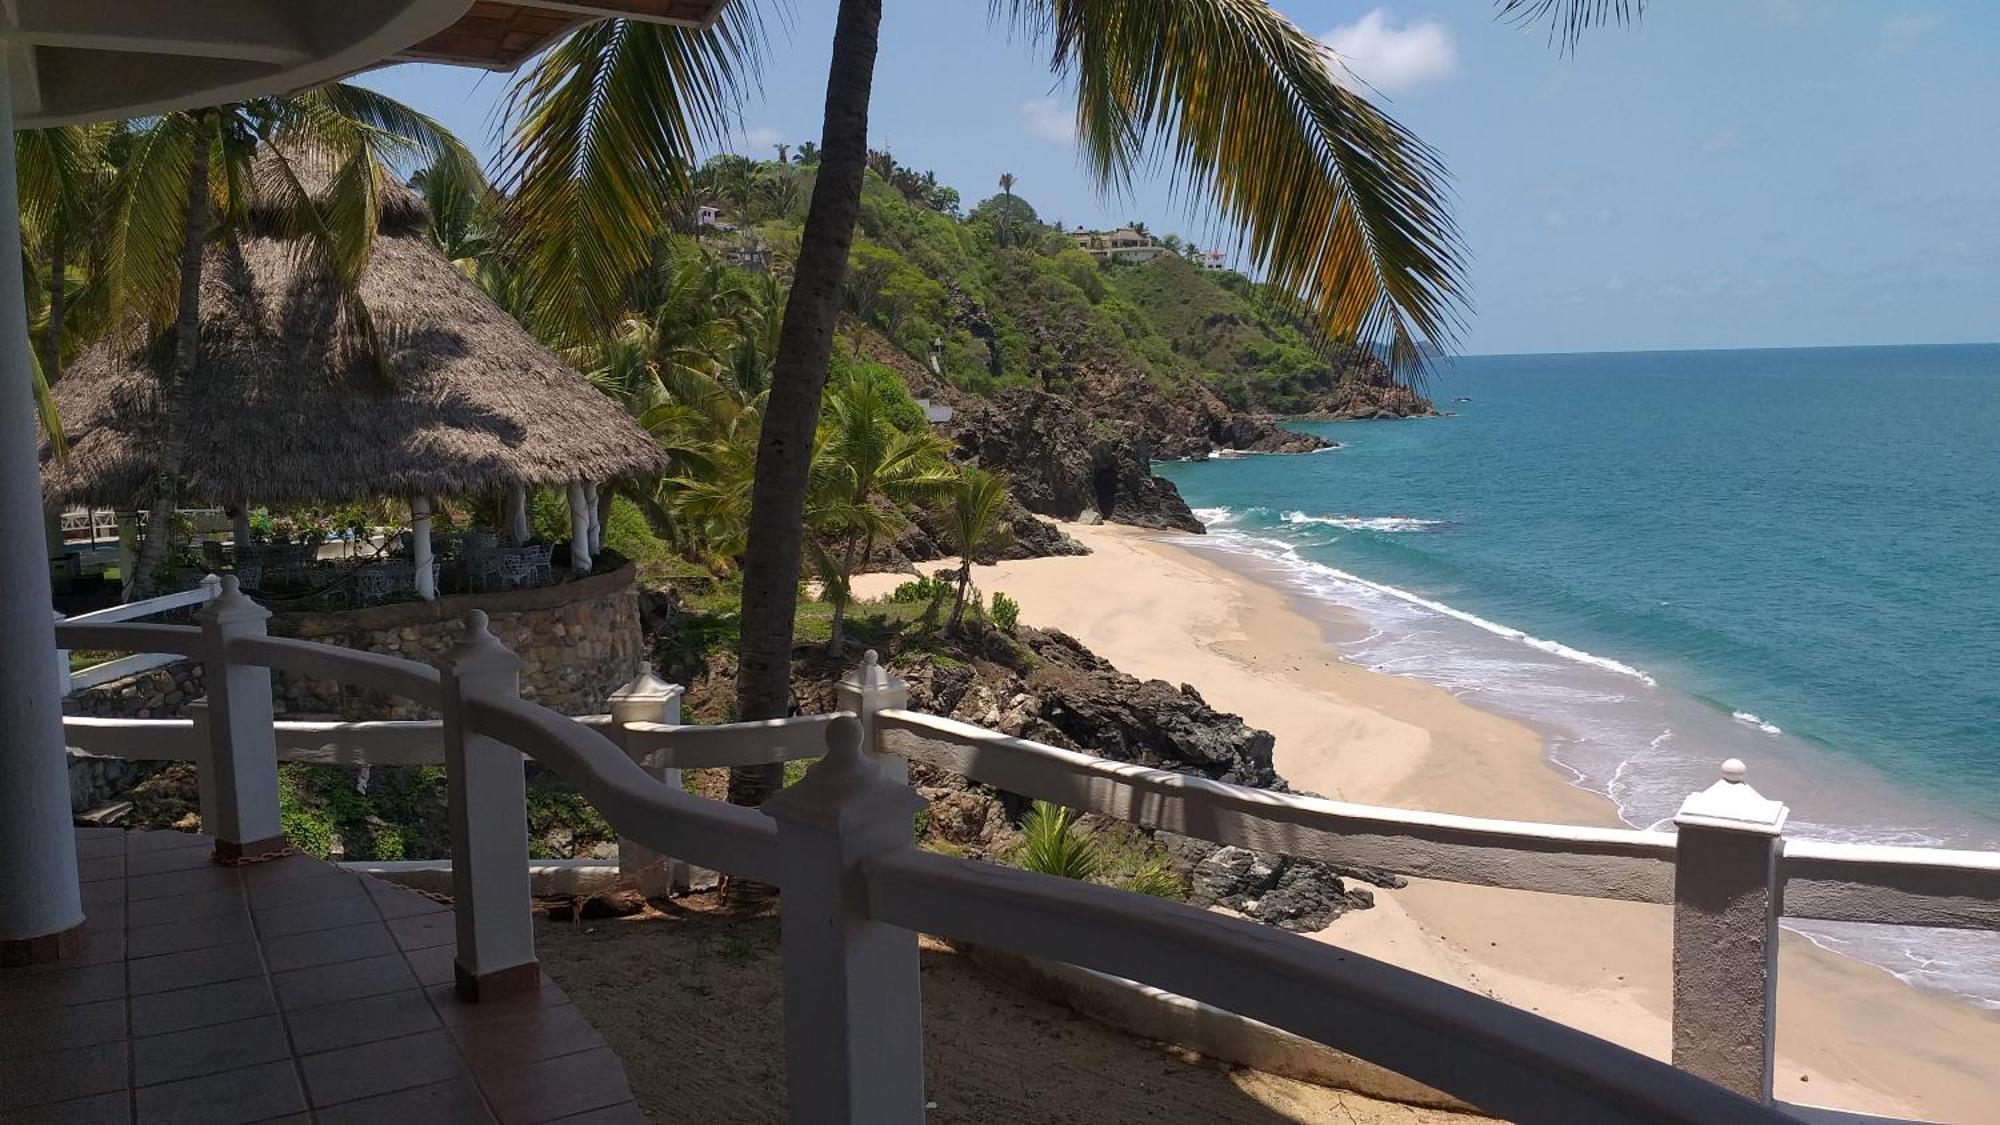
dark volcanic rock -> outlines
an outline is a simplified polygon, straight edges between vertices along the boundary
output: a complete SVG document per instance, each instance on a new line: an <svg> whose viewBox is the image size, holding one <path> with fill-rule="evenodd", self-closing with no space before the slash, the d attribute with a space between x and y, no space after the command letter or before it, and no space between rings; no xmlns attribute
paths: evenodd
<svg viewBox="0 0 2000 1125"><path fill-rule="evenodd" d="M1375 355L1357 351L1350 354L1341 369L1341 377L1317 397L1312 409L1294 417L1301 419L1334 421L1434 416L1438 412L1429 400L1393 377L1387 365Z"/></svg>
<svg viewBox="0 0 2000 1125"><path fill-rule="evenodd" d="M962 460L1009 475L1015 496L1028 511L1063 519L1088 519L1092 513L1109 521L1150 528L1201 532L1202 526L1171 483L1153 475L1150 465L1156 454L1145 432L1131 422L1090 417L1065 398L1039 391L1011 389L989 401L967 400L946 427Z"/></svg>
<svg viewBox="0 0 2000 1125"><path fill-rule="evenodd" d="M1234 411L1204 384L1189 381L1166 392L1132 371L1086 368L1071 397L1094 417L1123 419L1136 425L1148 440L1154 460L1199 460L1221 450L1285 453L1312 452L1332 444L1314 436L1283 429L1268 420Z"/></svg>

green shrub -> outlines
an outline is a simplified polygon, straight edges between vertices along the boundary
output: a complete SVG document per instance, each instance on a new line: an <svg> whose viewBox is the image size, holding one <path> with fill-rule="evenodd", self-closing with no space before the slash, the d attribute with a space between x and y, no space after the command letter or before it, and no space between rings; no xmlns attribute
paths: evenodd
<svg viewBox="0 0 2000 1125"><path fill-rule="evenodd" d="M1019 604L1003 592L996 591L993 595L991 605L991 620L1001 631L1012 634L1018 626Z"/></svg>
<svg viewBox="0 0 2000 1125"><path fill-rule="evenodd" d="M1133 873L1117 881L1116 885L1125 890L1141 894L1175 900L1183 899L1186 892L1179 877L1164 856L1155 856Z"/></svg>
<svg viewBox="0 0 2000 1125"><path fill-rule="evenodd" d="M938 597L950 597L953 583L945 577L927 575L917 579L901 583L886 596L890 603L908 604L928 603Z"/></svg>
<svg viewBox="0 0 2000 1125"><path fill-rule="evenodd" d="M1014 855L1015 864L1027 870L1078 880L1091 880L1102 870L1103 858L1094 835L1079 828L1076 811L1038 799L1021 823L1023 838Z"/></svg>

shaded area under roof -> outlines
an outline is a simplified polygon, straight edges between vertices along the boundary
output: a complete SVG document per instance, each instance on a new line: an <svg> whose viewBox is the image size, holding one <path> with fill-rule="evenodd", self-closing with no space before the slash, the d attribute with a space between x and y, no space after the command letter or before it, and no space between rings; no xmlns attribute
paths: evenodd
<svg viewBox="0 0 2000 1125"><path fill-rule="evenodd" d="M441 254L423 232L423 209L408 192L390 188L383 228L360 286L391 355L394 383L385 382L364 349L342 342L336 286L300 260L295 244L257 235L209 250L202 283L199 375L170 408L185 443L183 496L188 502L333 503L379 496L481 494L519 483L532 486L657 474L666 470L665 453L620 408L532 337ZM160 377L172 350L162 342L135 354L129 341L101 341L66 373L54 389L70 450L62 461L43 450L44 501L51 509L76 504L130 508L156 474L169 405L162 402Z"/></svg>
<svg viewBox="0 0 2000 1125"><path fill-rule="evenodd" d="M477 0L456 23L401 52L393 61L427 61L508 70L542 50L562 34L575 27L603 18L625 18L704 29L715 21L727 0L507 0Z"/></svg>

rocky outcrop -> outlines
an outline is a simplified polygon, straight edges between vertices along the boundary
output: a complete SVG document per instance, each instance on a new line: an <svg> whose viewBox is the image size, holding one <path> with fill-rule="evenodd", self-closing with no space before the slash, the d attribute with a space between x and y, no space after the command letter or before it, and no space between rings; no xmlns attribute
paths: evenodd
<svg viewBox="0 0 2000 1125"><path fill-rule="evenodd" d="M1092 415L1068 399L1042 391L1006 390L991 400L963 399L946 429L961 460L1009 475L1016 498L1029 512L1069 520L1098 518L1141 527L1199 532L1203 529L1172 483L1153 475L1150 466L1156 455L1148 433L1137 422Z"/></svg>
<svg viewBox="0 0 2000 1125"><path fill-rule="evenodd" d="M1301 420L1334 421L1435 416L1437 412L1433 404L1415 390L1394 378L1387 364L1372 354L1355 351L1339 366L1339 377L1323 392L1316 395L1312 407L1304 413L1290 416Z"/></svg>
<svg viewBox="0 0 2000 1125"><path fill-rule="evenodd" d="M1312 452L1332 445L1321 438L1288 430L1264 418L1234 411L1204 384L1190 380L1166 391L1127 369L1087 368L1070 396L1092 417L1125 419L1136 425L1149 441L1151 456L1158 460L1198 460L1223 450L1271 453Z"/></svg>

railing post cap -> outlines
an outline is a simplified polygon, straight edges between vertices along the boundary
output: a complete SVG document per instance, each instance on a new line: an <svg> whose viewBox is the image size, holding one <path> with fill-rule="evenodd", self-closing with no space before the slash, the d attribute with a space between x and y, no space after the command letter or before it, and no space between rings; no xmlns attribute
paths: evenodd
<svg viewBox="0 0 2000 1125"><path fill-rule="evenodd" d="M1739 758L1725 760L1721 767L1721 778L1706 789L1687 796L1673 820L1678 827L1711 828L1776 836L1781 832L1790 810L1783 802L1765 798L1747 783L1747 766Z"/></svg>
<svg viewBox="0 0 2000 1125"><path fill-rule="evenodd" d="M878 653L872 649L865 652L861 662L838 681L837 687L858 692L882 692L906 688L907 684L899 678L892 675L880 661Z"/></svg>
<svg viewBox="0 0 2000 1125"><path fill-rule="evenodd" d="M488 616L483 610L469 609L463 617L463 636L447 656L447 665L453 674L462 676L474 672L517 670L521 662L519 657L505 646L491 631Z"/></svg>
<svg viewBox="0 0 2000 1125"><path fill-rule="evenodd" d="M901 824L904 837L909 834L911 819L929 803L907 784L894 780L862 748L864 733L859 719L851 714L839 714L826 727L827 753L795 784L766 799L761 810L779 821L800 823L823 830L843 833L872 826Z"/></svg>
<svg viewBox="0 0 2000 1125"><path fill-rule="evenodd" d="M642 663L640 672L637 676L609 694L607 698L611 703L628 702L642 703L662 701L685 695L685 687L664 680L656 675L650 663Z"/></svg>
<svg viewBox="0 0 2000 1125"><path fill-rule="evenodd" d="M208 601L201 615L203 622L221 625L231 625L266 621L272 616L269 610L258 604L241 590L240 580L233 574L218 575L219 592Z"/></svg>

